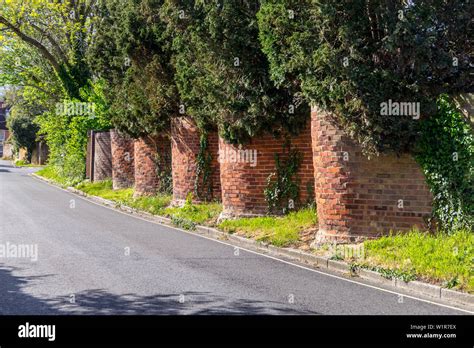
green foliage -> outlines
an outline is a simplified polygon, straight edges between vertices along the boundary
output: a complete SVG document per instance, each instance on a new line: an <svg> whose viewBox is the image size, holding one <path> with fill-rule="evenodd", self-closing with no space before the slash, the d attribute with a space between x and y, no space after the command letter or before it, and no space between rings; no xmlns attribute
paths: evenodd
<svg viewBox="0 0 474 348"><path fill-rule="evenodd" d="M200 128L204 129L209 126L217 126L221 135L231 143L243 142L264 131L279 131L282 127L295 133L302 127L309 114L309 107L283 89L277 89L270 79L267 60L260 49L256 16L259 6L259 1L229 1L219 2L198 0L185 2L166 0L160 15L167 24L167 30L173 41L173 60L176 70L176 82L187 114L193 117Z"/></svg>
<svg viewBox="0 0 474 348"><path fill-rule="evenodd" d="M471 230L463 229L448 235L443 233L431 234L415 230L405 234L398 234L364 242L365 252L365 259L359 263L362 267L373 269L384 269L386 274L391 276L414 275L418 279L433 281L472 292L474 291L474 278L472 274L472 261L474 257L474 235Z"/></svg>
<svg viewBox="0 0 474 348"><path fill-rule="evenodd" d="M121 205L125 205L132 208L145 211L152 214L158 215L163 214L164 209L168 206L171 200L171 196L169 195L160 194L153 196L139 197L133 198L133 188L113 190L111 180L105 180L105 181L90 183L92 182L85 181L77 185L76 188L90 195L98 196L107 199L114 201Z"/></svg>
<svg viewBox="0 0 474 348"><path fill-rule="evenodd" d="M13 108L7 120L7 125L8 129L12 132L11 139L13 145L16 149L25 148L27 151L27 161L29 162L31 159L32 152L35 146L38 129L38 126L34 122L34 116L24 113L24 110L16 108Z"/></svg>
<svg viewBox="0 0 474 348"><path fill-rule="evenodd" d="M230 233L236 233L259 240L271 243L277 246L288 246L299 241L299 233L314 226L317 222L317 216L314 208L305 208L298 211L292 212L282 217L268 217L242 218L234 220L227 220L220 223L218 227L223 230Z"/></svg>
<svg viewBox="0 0 474 348"><path fill-rule="evenodd" d="M433 212L441 228L449 232L462 228L474 230L474 134L469 124L447 96L443 95L438 101L438 111L434 116L423 121L421 125L422 135L417 145L416 158L423 170L434 197Z"/></svg>
<svg viewBox="0 0 474 348"><path fill-rule="evenodd" d="M165 208L170 204L172 197L171 195L163 194L158 194L154 196L137 197L126 201L123 203L128 206L136 209L145 211L155 215L162 215Z"/></svg>
<svg viewBox="0 0 474 348"><path fill-rule="evenodd" d="M11 0L0 2L0 38L1 46L14 53L20 63L13 69L8 69L11 80L16 80L23 86L32 86L49 94L52 89L46 85L41 77L51 80L47 73L53 76L61 84L61 94L70 98L79 98L81 89L88 84L90 76L90 70L85 60L85 53L87 49L90 35L93 31L93 23L91 16L95 8L95 1L84 0L70 1L26 1ZM37 64L29 58L35 58Z"/></svg>
<svg viewBox="0 0 474 348"><path fill-rule="evenodd" d="M174 69L170 62L169 43L164 35L164 25L158 15L163 0L101 0L98 13L100 20L97 25L93 45L89 52L89 60L97 76L101 78L106 85L104 96L110 107L107 114L114 127L134 137L138 137L157 133L169 129L169 118L178 113L178 102L179 98L174 81Z"/></svg>
<svg viewBox="0 0 474 348"><path fill-rule="evenodd" d="M173 218L179 218L194 222L196 224L201 224L212 225L216 222L219 215L222 211L222 204L214 202L210 203L194 204L192 202L193 197L191 193L187 198L185 203L183 207L169 207L164 210L164 214Z"/></svg>
<svg viewBox="0 0 474 348"><path fill-rule="evenodd" d="M176 226L186 230L195 230L196 228L196 223L191 220L181 217L172 215L174 216L171 216L171 222Z"/></svg>
<svg viewBox="0 0 474 348"><path fill-rule="evenodd" d="M172 172L171 163L171 152L166 152L159 153L157 152L154 159L156 175L157 175L160 185L159 189L160 193L167 194L172 194L173 190Z"/></svg>
<svg viewBox="0 0 474 348"><path fill-rule="evenodd" d="M35 165L28 162L24 160L16 160L14 163L15 166L20 167L40 167L39 165Z"/></svg>
<svg viewBox="0 0 474 348"><path fill-rule="evenodd" d="M47 166L43 168L36 172L36 174L45 178L53 181L63 187L67 187L76 184L75 182L71 182L69 178L62 176L57 167L51 165L47 165Z"/></svg>
<svg viewBox="0 0 474 348"><path fill-rule="evenodd" d="M59 175L68 178L71 183L77 183L83 180L85 175L85 162L88 130L103 130L109 127L107 120L104 120L100 105L96 109L98 113L88 114L77 114L71 115L57 110L45 112L34 120L40 127L39 134L43 136L47 143L49 148L49 157L48 164L55 167ZM93 90L82 90L83 100L92 100L98 97L91 94ZM81 102L79 99L63 101L69 105Z"/></svg>
<svg viewBox="0 0 474 348"><path fill-rule="evenodd" d="M284 150L288 153L282 155L277 153L275 155L275 171L268 176L266 187L264 190L265 199L268 205L268 209L270 213L281 212L285 213L296 208L299 203L300 187L300 183L297 177L297 173L301 165L302 157L301 153L295 149L291 149L291 145L287 140L283 146Z"/></svg>
<svg viewBox="0 0 474 348"><path fill-rule="evenodd" d="M207 201L212 195L212 170L211 166L212 156L208 149L208 136L207 132L202 132L200 136L200 145L199 152L196 159L196 176L194 186L194 192L197 197L202 200Z"/></svg>
<svg viewBox="0 0 474 348"><path fill-rule="evenodd" d="M90 195L97 196L118 202L125 202L131 200L133 196L133 189L130 188L126 189L113 190L112 181L110 180L103 180L105 181L94 182L84 181L75 186L75 188L84 192Z"/></svg>
<svg viewBox="0 0 474 348"><path fill-rule="evenodd" d="M258 15L261 43L270 63L272 79L281 87L289 89L294 95L303 94L306 100L331 113L346 132L360 143L367 152L379 152L393 150L400 152L412 150L420 130L416 117L381 114L382 104L390 101L420 103L421 118L434 115L436 98L442 93L453 93L472 90L473 80L469 73L471 48L465 43L470 41L469 32L474 3L464 0L452 2L439 0L424 0L407 2L402 0L387 1L383 0L346 2L338 0L264 0Z"/></svg>

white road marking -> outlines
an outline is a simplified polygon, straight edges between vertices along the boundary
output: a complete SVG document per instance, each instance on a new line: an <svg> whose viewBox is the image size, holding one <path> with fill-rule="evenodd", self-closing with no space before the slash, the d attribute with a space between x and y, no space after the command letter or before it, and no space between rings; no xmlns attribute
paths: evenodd
<svg viewBox="0 0 474 348"><path fill-rule="evenodd" d="M36 177L34 176L30 176L41 182L48 184L48 185L80 198L86 201L107 209L150 223L163 226L168 228L186 233L191 235L196 236L212 241L235 248L236 247L247 252L277 261L302 269L345 281L381 291L392 294L438 306L447 308L471 314L474 314L474 311L459 308L417 297L382 288L372 285L360 282L314 269L297 264L255 251L247 249L243 247L232 244L183 229L147 219L124 211L122 210L98 203L84 196L80 195Z"/></svg>

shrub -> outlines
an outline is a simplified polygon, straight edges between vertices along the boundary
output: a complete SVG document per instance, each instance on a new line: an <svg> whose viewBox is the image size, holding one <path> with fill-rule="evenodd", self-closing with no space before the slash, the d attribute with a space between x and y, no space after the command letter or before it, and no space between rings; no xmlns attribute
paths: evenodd
<svg viewBox="0 0 474 348"><path fill-rule="evenodd" d="M469 124L455 107L447 95L443 95L438 101L438 112L432 117L421 122L422 135L417 145L416 158L423 170L434 197L433 212L441 228L449 232L459 229L474 229L474 136Z"/></svg>
<svg viewBox="0 0 474 348"><path fill-rule="evenodd" d="M432 117L436 111L435 102L440 93L453 93L472 90L473 80L470 74L470 46L465 44L470 41L469 34L474 4L466 0L452 2L437 0L433 1L423 0L409 2L401 0L387 1L383 0L346 2L337 0L314 1L310 0L264 0L258 15L261 43L270 63L272 79L281 87L291 90L293 94L302 93L306 100L333 114L336 120L346 132L359 142L367 152L380 152L392 150L399 152L412 150L420 131L419 122L414 117L384 114L382 104L390 101L420 103L420 118Z"/></svg>
<svg viewBox="0 0 474 348"><path fill-rule="evenodd" d="M181 2L166 0L160 17L167 22L168 33L173 39L173 60L176 70L176 82L187 114L193 117L201 129L217 126L222 137L231 143L241 143L264 131L278 131L283 128L295 133L303 126L309 114L309 107L283 89L276 88L269 75L268 62L261 49L258 39L258 31L256 16L259 6L259 1L226 1L217 3L210 1L196 1Z"/></svg>

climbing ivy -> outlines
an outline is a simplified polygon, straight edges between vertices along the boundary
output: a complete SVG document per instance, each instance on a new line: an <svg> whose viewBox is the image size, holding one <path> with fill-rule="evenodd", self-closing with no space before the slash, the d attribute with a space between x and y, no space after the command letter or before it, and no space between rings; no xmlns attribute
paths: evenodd
<svg viewBox="0 0 474 348"><path fill-rule="evenodd" d="M199 199L207 201L212 197L212 178L211 180L212 171L211 167L212 155L208 150L208 132L203 131L200 136L200 147L199 152L197 156L196 163L196 174L194 186L194 193Z"/></svg>
<svg viewBox="0 0 474 348"><path fill-rule="evenodd" d="M266 188L264 190L265 199L267 203L269 213L278 213L283 212L284 214L296 207L299 200L300 190L299 186L300 182L296 175L300 167L302 160L302 154L297 150L291 148L291 144L287 139L283 144L284 153L283 156L277 153L274 157L275 159L275 172L271 173L267 178Z"/></svg>
<svg viewBox="0 0 474 348"><path fill-rule="evenodd" d="M160 154L159 152L156 153L154 158L155 168L156 173L160 183L159 188L160 193L168 194L172 194L173 190L172 170L171 165L171 154L165 151Z"/></svg>
<svg viewBox="0 0 474 348"><path fill-rule="evenodd" d="M417 145L416 158L423 170L428 184L434 197L433 212L439 226L448 232L461 228L474 229L474 137L473 132L469 124L464 118L447 95L442 95L438 100L438 111L432 118L424 120L421 124L422 136Z"/></svg>

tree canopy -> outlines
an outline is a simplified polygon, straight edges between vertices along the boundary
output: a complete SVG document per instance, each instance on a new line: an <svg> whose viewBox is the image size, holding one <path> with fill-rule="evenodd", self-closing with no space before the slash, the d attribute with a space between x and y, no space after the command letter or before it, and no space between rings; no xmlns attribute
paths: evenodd
<svg viewBox="0 0 474 348"><path fill-rule="evenodd" d="M309 107L285 89L278 89L270 78L267 59L261 50L258 38L258 30L256 15L259 8L259 1L183 1L166 0L161 16L167 24L168 33L173 39L173 59L176 69L176 81L182 100L183 111L194 118L201 128L216 126L224 138L231 142L241 142L264 131L277 131L282 129L297 132L305 122L309 114Z"/></svg>
<svg viewBox="0 0 474 348"><path fill-rule="evenodd" d="M100 18L94 38L94 44L89 53L89 59L97 77L106 81L105 95L110 107L108 113L112 123L117 128L135 137L160 132L168 129L170 124L170 117L178 113L179 96L174 81L174 70L171 63L170 44L169 40L165 35L165 27L159 16L159 12L163 2L159 0L101 0L99 14Z"/></svg>
<svg viewBox="0 0 474 348"><path fill-rule="evenodd" d="M346 132L361 143L367 152L380 152L390 150L401 152L411 150L420 132L418 117L383 113L382 103L419 103L421 119L434 115L436 110L435 101L442 92L450 94L473 89L473 80L469 72L472 53L472 22L473 4L467 0L448 1L444 0L416 0L412 1L390 0L354 1L326 0L263 0L259 14L260 42L270 62L272 79L282 88L287 88L296 94L301 92L308 101L332 113Z"/></svg>
<svg viewBox="0 0 474 348"><path fill-rule="evenodd" d="M0 41L4 48L14 50L15 42L21 42L37 53L51 68L60 80L65 93L68 97L80 99L80 89L87 85L90 75L90 71L85 60L85 53L89 44L88 39L93 28L92 16L95 5L95 0L50 1L46 0L1 0L0 5Z"/></svg>

